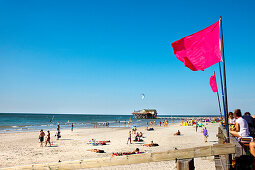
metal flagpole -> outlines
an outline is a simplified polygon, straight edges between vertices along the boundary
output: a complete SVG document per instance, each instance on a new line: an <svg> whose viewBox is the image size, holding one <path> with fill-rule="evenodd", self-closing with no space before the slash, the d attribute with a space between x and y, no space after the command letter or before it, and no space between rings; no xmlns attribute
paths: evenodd
<svg viewBox="0 0 255 170"><path fill-rule="evenodd" d="M222 18L220 15L220 20L221 36L221 47L222 51L223 67L223 71L224 87L224 91L225 107L225 114L228 114L228 110L227 95L226 79L225 63L224 49L223 36L222 22ZM228 120L228 116L226 115L225 123L227 132L227 142L230 143L229 132ZM232 162L232 156L230 153L229 157L229 161L228 164L229 166L230 164L229 169L233 169L231 168Z"/></svg>
<svg viewBox="0 0 255 170"><path fill-rule="evenodd" d="M226 117L227 115L225 111L225 106L224 93L222 79L221 65L219 61L219 65L220 77L221 84L222 98L223 108L225 123L225 127L227 130L226 123Z"/></svg>
<svg viewBox="0 0 255 170"><path fill-rule="evenodd" d="M218 88L217 90L217 96L218 100L219 108L221 119L222 121L222 114L220 102L218 91ZM214 75L216 80L215 72L214 70ZM217 81L216 82L217 84Z"/></svg>

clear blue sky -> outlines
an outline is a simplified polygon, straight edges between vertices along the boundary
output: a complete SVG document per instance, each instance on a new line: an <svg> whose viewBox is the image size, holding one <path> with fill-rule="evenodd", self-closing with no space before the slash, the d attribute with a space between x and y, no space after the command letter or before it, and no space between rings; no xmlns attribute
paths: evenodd
<svg viewBox="0 0 255 170"><path fill-rule="evenodd" d="M255 114L255 66L254 41L255 17L254 2L228 1L172 1L126 0L88 1L84 0L76 1L50 1L44 0L18 1L0 0L0 112L31 112L62 113L84 113L129 114L135 109L150 108L156 108L160 114L218 114L217 95L210 90L209 79L215 69L219 79L218 65L213 66L203 72L193 72L184 66L174 55L170 43L200 30L216 22L223 15L223 25L228 93L229 111L238 108ZM141 101L141 93L145 93L145 99Z"/></svg>

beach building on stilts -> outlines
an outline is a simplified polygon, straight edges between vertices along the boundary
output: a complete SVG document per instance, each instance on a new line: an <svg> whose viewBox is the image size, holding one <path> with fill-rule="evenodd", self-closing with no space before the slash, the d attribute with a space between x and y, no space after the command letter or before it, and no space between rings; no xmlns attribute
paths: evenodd
<svg viewBox="0 0 255 170"><path fill-rule="evenodd" d="M144 110L135 111L131 114L133 114L133 118L136 119L156 119L157 117L157 111L154 109L142 109Z"/></svg>

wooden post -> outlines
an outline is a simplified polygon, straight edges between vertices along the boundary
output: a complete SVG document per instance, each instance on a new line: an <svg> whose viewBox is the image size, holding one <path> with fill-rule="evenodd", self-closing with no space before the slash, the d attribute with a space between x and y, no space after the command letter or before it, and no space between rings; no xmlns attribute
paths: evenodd
<svg viewBox="0 0 255 170"><path fill-rule="evenodd" d="M194 164L194 158L190 159L187 159L177 160L177 170L194 170L195 169Z"/></svg>

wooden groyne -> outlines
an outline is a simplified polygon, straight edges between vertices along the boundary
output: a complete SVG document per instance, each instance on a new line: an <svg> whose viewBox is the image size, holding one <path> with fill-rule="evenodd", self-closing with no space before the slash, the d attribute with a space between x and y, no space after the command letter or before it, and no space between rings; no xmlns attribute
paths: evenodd
<svg viewBox="0 0 255 170"><path fill-rule="evenodd" d="M142 154L131 155L121 156L107 157L91 159L87 160L71 161L66 161L57 163L39 164L30 165L17 167L3 168L3 170L10 170L23 169L21 170L30 169L39 170L39 169L64 170L80 169L91 168L96 168L109 166L126 165L142 163L158 162L162 161L177 160L191 159L201 157L216 156L229 154L233 154L236 152L234 144L228 144L216 144L209 146L196 147L192 148L175 150L171 150L163 152L146 153Z"/></svg>

